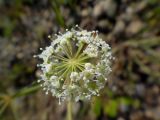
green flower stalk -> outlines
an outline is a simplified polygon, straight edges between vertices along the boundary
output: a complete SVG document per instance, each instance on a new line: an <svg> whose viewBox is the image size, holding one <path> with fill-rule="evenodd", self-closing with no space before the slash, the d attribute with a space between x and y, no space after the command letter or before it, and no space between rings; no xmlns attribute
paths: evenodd
<svg viewBox="0 0 160 120"><path fill-rule="evenodd" d="M108 75L111 71L111 62L113 58L112 55L110 46L98 36L98 31L89 31L83 30L77 26L69 31L67 29L65 33L56 35L56 39L51 36L49 37L52 41L51 45L42 50L41 54L36 56L43 60L42 64L37 65L42 69L41 79L37 81L40 82L47 95L49 91L54 97L59 98L59 103L65 100L70 101L76 101L88 99L88 100L93 96L99 96L99 91L104 87L106 80L107 82Z"/></svg>

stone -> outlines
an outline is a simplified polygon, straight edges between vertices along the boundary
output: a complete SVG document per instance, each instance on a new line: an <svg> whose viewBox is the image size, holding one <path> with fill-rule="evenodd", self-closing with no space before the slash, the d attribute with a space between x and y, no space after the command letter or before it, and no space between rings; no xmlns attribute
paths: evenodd
<svg viewBox="0 0 160 120"><path fill-rule="evenodd" d="M117 34L123 32L125 28L125 24L124 21L120 20L119 19L116 23L116 24L113 31L116 35Z"/></svg>
<svg viewBox="0 0 160 120"><path fill-rule="evenodd" d="M104 13L111 17L114 16L116 11L117 5L113 0L102 0L98 3L97 4L94 8L93 11L93 15L94 17L98 17Z"/></svg>
<svg viewBox="0 0 160 120"><path fill-rule="evenodd" d="M139 20L134 19L134 20L131 21L131 22L126 29L126 33L129 34L134 35L138 33L143 27L143 23Z"/></svg>

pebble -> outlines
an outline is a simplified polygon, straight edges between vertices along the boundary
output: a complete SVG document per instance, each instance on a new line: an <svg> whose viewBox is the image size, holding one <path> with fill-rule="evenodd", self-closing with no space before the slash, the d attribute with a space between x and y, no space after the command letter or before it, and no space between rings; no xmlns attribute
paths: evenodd
<svg viewBox="0 0 160 120"><path fill-rule="evenodd" d="M98 2L94 8L93 11L93 15L94 17L98 17L104 13L111 17L113 17L114 16L116 11L117 5L113 0L103 0L99 2Z"/></svg>
<svg viewBox="0 0 160 120"><path fill-rule="evenodd" d="M145 89L146 91L144 84L137 84L135 90L136 90L136 94L142 97L145 95Z"/></svg>
<svg viewBox="0 0 160 120"><path fill-rule="evenodd" d="M123 32L125 28L125 24L124 21L120 20L117 20L116 24L113 31L116 35L117 34Z"/></svg>
<svg viewBox="0 0 160 120"><path fill-rule="evenodd" d="M134 35L137 34L141 29L142 31L143 26L144 26L142 22L139 20L134 19L134 20L131 21L131 22L126 29L126 34Z"/></svg>

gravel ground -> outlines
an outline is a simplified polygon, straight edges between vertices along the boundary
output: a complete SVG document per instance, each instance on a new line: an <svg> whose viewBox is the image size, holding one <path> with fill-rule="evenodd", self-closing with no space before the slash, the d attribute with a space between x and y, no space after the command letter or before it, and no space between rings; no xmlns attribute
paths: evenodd
<svg viewBox="0 0 160 120"><path fill-rule="evenodd" d="M15 0L11 1L7 0L0 0L0 94L12 94L26 86L32 86L32 83L38 79L40 72L36 67L38 61L32 57L35 54L39 53L39 48L49 44L50 40L47 38L48 34L55 33L59 31L64 31L64 29L74 27L77 23L82 29L93 30L98 30L101 37L112 46L115 59L113 63L113 71L107 84L105 89L102 91L102 95L98 98L93 98L92 101L79 102L74 104L74 114L75 120L160 120L160 37L160 4L159 0L80 0L30 0ZM13 118L23 120L52 120L54 119L61 120L65 119L66 111L65 103L59 107L57 100L49 95L45 96L43 91L39 90L38 92L23 97L17 98L12 103L15 109L14 111L8 106L0 118L1 120L12 120Z"/></svg>

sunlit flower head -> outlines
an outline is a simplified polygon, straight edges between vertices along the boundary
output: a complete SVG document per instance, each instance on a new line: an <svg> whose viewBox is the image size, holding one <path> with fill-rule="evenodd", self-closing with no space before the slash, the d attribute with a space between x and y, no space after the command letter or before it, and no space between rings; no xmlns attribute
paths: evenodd
<svg viewBox="0 0 160 120"><path fill-rule="evenodd" d="M51 36L49 37L52 41L50 45L43 50L41 54L36 56L43 60L42 64L37 65L42 69L41 79L37 81L40 82L47 95L49 91L53 96L57 97L61 101L68 100L77 101L81 100L90 99L92 95L99 96L99 91L104 87L106 80L107 82L108 75L111 71L111 64L112 58L111 49L109 45L99 37L97 31L89 31L83 30L77 26L69 31L67 29L66 32L62 34L60 33L55 39Z"/></svg>

